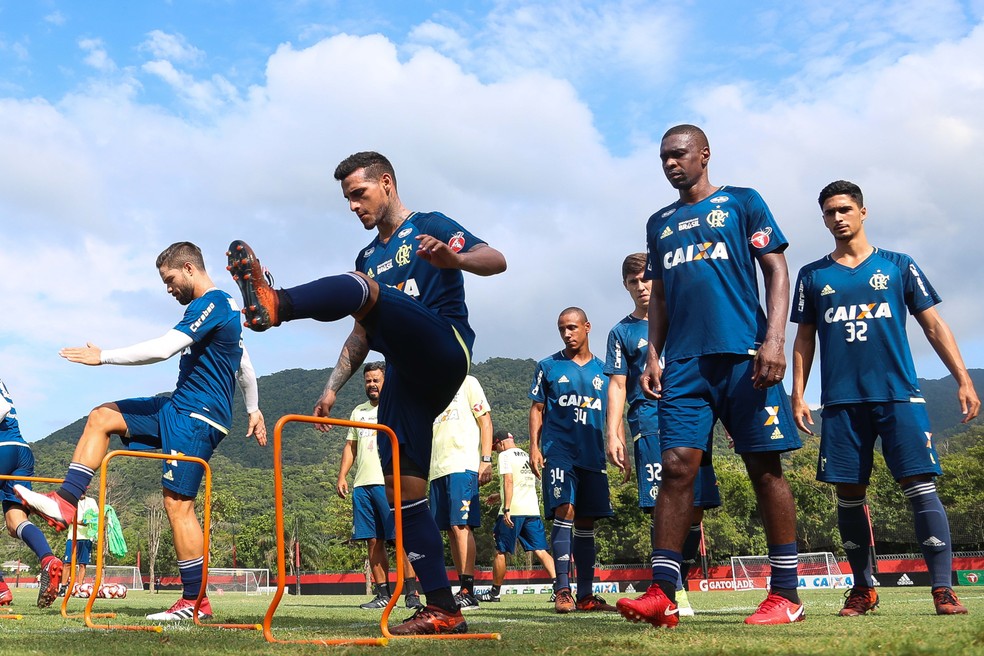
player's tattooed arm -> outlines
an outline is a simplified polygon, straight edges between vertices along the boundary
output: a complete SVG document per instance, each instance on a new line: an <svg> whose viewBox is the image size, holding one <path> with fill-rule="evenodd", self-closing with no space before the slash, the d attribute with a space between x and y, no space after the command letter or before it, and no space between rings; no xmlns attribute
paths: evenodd
<svg viewBox="0 0 984 656"><path fill-rule="evenodd" d="M755 389L764 389L781 383L786 371L785 346L785 329L789 306L789 280L787 263L784 254L773 252L762 256L759 260L763 273L766 301L767 326L765 336L754 361L753 382Z"/></svg>
<svg viewBox="0 0 984 656"><path fill-rule="evenodd" d="M337 362L326 384L323 392L314 407L313 415L317 417L328 417L336 400L337 393L363 363L369 352L368 340L364 328L356 321L352 331L344 343ZM330 425L320 424L316 427L323 432L330 430Z"/></svg>
<svg viewBox="0 0 984 656"><path fill-rule="evenodd" d="M801 323L798 327L793 349L793 379L791 397L791 403L794 420L800 431L813 435L812 431L808 426L813 426L814 422L808 405L805 400L805 390L814 358L816 343L816 325Z"/></svg>

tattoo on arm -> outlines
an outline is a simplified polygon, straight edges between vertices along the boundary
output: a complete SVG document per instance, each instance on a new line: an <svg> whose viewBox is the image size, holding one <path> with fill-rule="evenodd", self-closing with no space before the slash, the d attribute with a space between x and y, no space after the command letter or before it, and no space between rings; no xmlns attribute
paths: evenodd
<svg viewBox="0 0 984 656"><path fill-rule="evenodd" d="M323 394L329 391L337 393L351 377L356 369L363 363L369 351L368 342L365 334L354 330L346 340L341 351L337 362L326 384Z"/></svg>

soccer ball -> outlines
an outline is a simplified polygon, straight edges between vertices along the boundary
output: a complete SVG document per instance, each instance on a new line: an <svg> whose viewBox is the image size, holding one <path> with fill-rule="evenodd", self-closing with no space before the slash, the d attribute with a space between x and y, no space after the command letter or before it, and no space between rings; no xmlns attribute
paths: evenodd
<svg viewBox="0 0 984 656"><path fill-rule="evenodd" d="M76 584L73 589L72 596L79 598L86 598L90 597L93 591L93 585L90 583L83 583L79 584Z"/></svg>
<svg viewBox="0 0 984 656"><path fill-rule="evenodd" d="M121 599L126 597L127 589L125 585L111 583L100 586L98 593L98 598L113 599Z"/></svg>

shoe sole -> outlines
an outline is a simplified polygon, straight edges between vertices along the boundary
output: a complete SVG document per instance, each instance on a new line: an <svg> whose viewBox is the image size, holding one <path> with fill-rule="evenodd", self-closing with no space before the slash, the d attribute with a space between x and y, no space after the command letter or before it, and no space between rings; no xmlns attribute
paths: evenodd
<svg viewBox="0 0 984 656"><path fill-rule="evenodd" d="M54 601L58 596L58 588L61 579L62 567L55 567L54 563L47 569L42 569L39 584L39 594L37 600L37 608L47 608L51 606ZM55 569L54 573L48 570ZM59 560L57 565L61 565Z"/></svg>
<svg viewBox="0 0 984 656"><path fill-rule="evenodd" d="M37 501L37 504L45 503L49 502L54 504L57 509L57 502L42 495L38 494L19 485L14 485L14 493L19 497L25 506L32 512L42 518L58 532L66 530L69 524L65 519L56 518L46 512L33 503L30 502L28 497L34 496L39 497L44 501Z"/></svg>
<svg viewBox="0 0 984 656"><path fill-rule="evenodd" d="M645 616L639 613L630 607L620 605L616 604L616 611L625 619L634 623L647 623L656 628L675 628L678 622L662 622Z"/></svg>
<svg viewBox="0 0 984 656"><path fill-rule="evenodd" d="M399 631L399 626L392 629L390 631L394 636L407 635L437 635L460 634L469 632L467 622L463 621L451 629L439 631L432 630L428 631L411 631L403 632ZM427 627L432 629L434 627Z"/></svg>
<svg viewBox="0 0 984 656"><path fill-rule="evenodd" d="M235 240L230 245L226 254L228 259L227 269L231 274L239 289L243 299L244 306L242 311L246 319L244 326L258 332L265 331L274 325L268 311L259 301L256 291L257 285L266 285L259 262L250 246L241 240ZM257 272L260 280L255 280Z"/></svg>

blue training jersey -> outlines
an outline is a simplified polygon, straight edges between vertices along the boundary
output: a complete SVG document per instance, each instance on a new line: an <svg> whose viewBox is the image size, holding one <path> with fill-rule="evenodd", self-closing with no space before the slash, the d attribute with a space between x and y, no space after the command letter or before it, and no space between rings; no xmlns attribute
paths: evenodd
<svg viewBox="0 0 984 656"><path fill-rule="evenodd" d="M180 412L200 418L226 432L232 425L232 400L242 357L242 329L239 310L233 298L226 292L213 288L189 304L182 320L173 328L191 337L195 342L181 353L177 386L170 399Z"/></svg>
<svg viewBox="0 0 984 656"><path fill-rule="evenodd" d="M906 401L922 399L906 333L907 312L915 315L942 301L909 255L876 249L865 261L853 269L835 262L829 255L801 268L796 285L796 299L791 314L792 322L817 326L821 367L821 402L825 405L852 403Z"/></svg>
<svg viewBox="0 0 984 656"><path fill-rule="evenodd" d="M604 373L604 363L595 356L582 366L568 359L562 351L538 362L529 395L533 401L544 404L543 422L540 440L542 453L551 467L569 465L595 471L606 471L604 436L604 428L608 380Z"/></svg>
<svg viewBox="0 0 984 656"><path fill-rule="evenodd" d="M19 430L19 424L17 418L17 414L10 394L2 380L0 380L0 396L9 404L10 408L6 416L0 423L0 444L13 442L22 443L26 443Z"/></svg>
<svg viewBox="0 0 984 656"><path fill-rule="evenodd" d="M384 243L377 236L356 258L355 268L381 284L399 289L444 317L452 321L470 348L474 340L474 334L468 323L468 315L465 299L463 274L459 269L440 269L417 256L417 235L430 235L446 243L456 252L466 252L478 244L487 243L473 235L453 220L438 212L412 213L390 239Z"/></svg>
<svg viewBox="0 0 984 656"><path fill-rule="evenodd" d="M640 377L645 367L648 350L648 321L628 315L623 319L609 332L604 371L606 375L626 375L626 403L628 407L627 420L633 437L658 435L657 402L645 396L640 383Z"/></svg>
<svg viewBox="0 0 984 656"><path fill-rule="evenodd" d="M754 189L724 186L715 193L693 205L677 202L653 214L647 222L647 266L645 277L664 282L668 321L665 346L662 355L667 362L708 354L750 354L756 351L764 338L766 317L759 300L756 259L766 254L783 251L788 244L764 200Z"/></svg>

